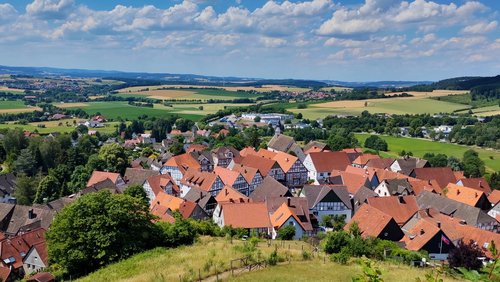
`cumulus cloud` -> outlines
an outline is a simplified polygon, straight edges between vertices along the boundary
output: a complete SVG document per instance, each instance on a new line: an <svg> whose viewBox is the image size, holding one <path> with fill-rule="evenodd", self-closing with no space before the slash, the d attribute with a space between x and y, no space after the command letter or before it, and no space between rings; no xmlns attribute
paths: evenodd
<svg viewBox="0 0 500 282"><path fill-rule="evenodd" d="M69 13L74 5L74 0L35 0L26 6L26 11L29 15L40 18L45 19L64 19Z"/></svg>
<svg viewBox="0 0 500 282"><path fill-rule="evenodd" d="M10 4L6 3L7 4L0 4L0 25L2 22L4 23L16 18L17 14L17 12L15 8Z"/></svg>

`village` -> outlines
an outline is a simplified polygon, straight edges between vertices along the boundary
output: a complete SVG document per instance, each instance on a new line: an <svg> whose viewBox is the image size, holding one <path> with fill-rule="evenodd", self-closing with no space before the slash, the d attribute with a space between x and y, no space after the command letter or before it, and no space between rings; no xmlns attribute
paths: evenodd
<svg viewBox="0 0 500 282"><path fill-rule="evenodd" d="M13 195L16 180L13 174L2 175L0 179L1 202L0 207L0 256L1 260L0 277L5 282L32 273L39 273L31 278L44 277L50 280L51 274L42 271L49 265L45 231L49 229L54 218L62 209L84 195L105 190L118 194L123 193L127 187L140 185L148 197L150 211L159 221L175 223L174 212L179 212L184 219L211 220L221 228L226 226L246 231L247 236L277 239L281 229L293 229L291 239L298 240L331 231L331 218L340 218L345 224L344 229L348 230L353 223L357 224L363 238L377 238L396 242L403 248L413 251L425 251L431 260L442 261L448 259L448 253L460 243L472 241L483 250L486 256L479 259L486 261L493 258L489 250L491 241L500 246L500 191L491 189L485 178L466 178L462 172L446 167L431 167L427 160L410 156L395 158L383 158L376 154L364 153L359 147L333 151L324 142L312 141L302 147L291 137L277 131L265 148L246 147L241 150L226 146L210 149L204 144L192 144L195 135L205 135L209 138L224 138L229 132L225 127L216 133L199 129L184 139L184 152L175 156L166 149L176 142L176 136L187 134L174 128L162 142L157 142L148 134L138 134L119 145L133 151L143 144L152 144L154 151L149 157L140 157L131 161L123 174L106 171L93 171L84 188L75 194L31 206L18 205ZM279 124L283 122L279 115L269 115L266 122ZM99 116L92 121L101 122L106 118Z"/></svg>

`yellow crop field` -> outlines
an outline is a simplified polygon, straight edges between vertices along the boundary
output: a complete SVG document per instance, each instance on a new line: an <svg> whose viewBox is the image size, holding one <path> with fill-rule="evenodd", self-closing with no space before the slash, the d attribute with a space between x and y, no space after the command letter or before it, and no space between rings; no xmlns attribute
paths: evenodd
<svg viewBox="0 0 500 282"><path fill-rule="evenodd" d="M38 107L25 107L27 108L23 108L5 109L0 109L0 114L11 113L31 112L36 111L41 111L42 109Z"/></svg>
<svg viewBox="0 0 500 282"><path fill-rule="evenodd" d="M88 103L78 102L74 102L76 103L55 103L54 106L61 108L72 108L81 107L85 107L89 105Z"/></svg>
<svg viewBox="0 0 500 282"><path fill-rule="evenodd" d="M415 91L401 92L393 92L385 93L385 95L394 95L403 93L407 93L414 96L415 97L406 97L409 98L415 98L434 97L447 96L449 95L466 94L470 92L467 90L435 90L431 92L419 92Z"/></svg>
<svg viewBox="0 0 500 282"><path fill-rule="evenodd" d="M209 88L218 88L223 89L227 91L255 91L259 92L278 91L286 91L301 92L305 92L311 90L308 88L297 87L293 87L278 85L263 85L262 87L246 86L227 86L223 87L217 86L212 86L190 85L158 85L156 86L148 86L130 87L118 90L121 93L134 93L138 94L145 93L150 93L162 88L196 88L200 89ZM148 91L140 91L147 88L150 90ZM149 96L153 94L151 94L143 94ZM165 91L173 91L171 90L162 90Z"/></svg>

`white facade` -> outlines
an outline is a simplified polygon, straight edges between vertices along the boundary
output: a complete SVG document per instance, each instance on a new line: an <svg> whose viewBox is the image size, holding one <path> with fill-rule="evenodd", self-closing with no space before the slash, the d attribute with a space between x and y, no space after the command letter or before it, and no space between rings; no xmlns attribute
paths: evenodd
<svg viewBox="0 0 500 282"><path fill-rule="evenodd" d="M36 272L42 271L46 266L44 262L42 260L39 254L36 249L36 248L32 247L25 256L23 264L23 269L26 274L30 274Z"/></svg>
<svg viewBox="0 0 500 282"><path fill-rule="evenodd" d="M308 171L308 178L312 180L314 180L314 185L319 185L319 180L321 180L327 178L331 175L331 172L325 171L317 171L315 166L310 155L307 155L303 162L304 165Z"/></svg>

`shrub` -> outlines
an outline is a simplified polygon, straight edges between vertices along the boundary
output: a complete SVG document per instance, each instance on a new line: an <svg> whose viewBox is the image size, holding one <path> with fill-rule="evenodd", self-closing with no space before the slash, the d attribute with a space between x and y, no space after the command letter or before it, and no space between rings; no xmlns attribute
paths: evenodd
<svg viewBox="0 0 500 282"><path fill-rule="evenodd" d="M324 241L324 251L329 254L335 253L339 253L343 247L347 246L349 244L350 238L349 234L343 231L338 231L340 232L332 232L327 234L327 236Z"/></svg>
<svg viewBox="0 0 500 282"><path fill-rule="evenodd" d="M482 266L482 262L477 257L484 257L485 255L481 248L470 239L469 243L464 243L463 241L459 241L457 247L451 250L450 250L448 258L450 266L456 268L460 267L464 267L469 270L479 270Z"/></svg>
<svg viewBox="0 0 500 282"><path fill-rule="evenodd" d="M291 240L294 238L295 234L295 227L291 225L286 225L286 226L279 229L277 233L278 233L278 238L284 240Z"/></svg>
<svg viewBox="0 0 500 282"><path fill-rule="evenodd" d="M310 260L311 258L311 254L308 252L304 250L302 253L302 259L305 260Z"/></svg>
<svg viewBox="0 0 500 282"><path fill-rule="evenodd" d="M350 256L344 248L341 252L333 254L330 256L330 260L337 263L344 265L348 263Z"/></svg>
<svg viewBox="0 0 500 282"><path fill-rule="evenodd" d="M270 255L267 261L270 266L274 266L277 265L279 259L276 248Z"/></svg>

